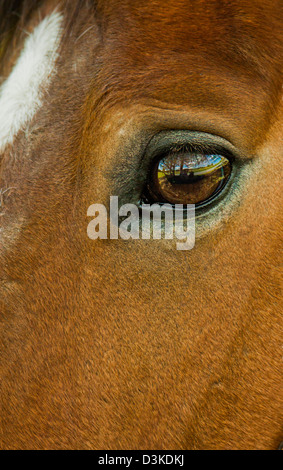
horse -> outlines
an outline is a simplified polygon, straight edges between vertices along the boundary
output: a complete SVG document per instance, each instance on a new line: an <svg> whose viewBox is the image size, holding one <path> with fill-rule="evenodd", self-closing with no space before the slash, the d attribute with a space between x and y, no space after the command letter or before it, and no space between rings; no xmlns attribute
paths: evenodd
<svg viewBox="0 0 283 470"><path fill-rule="evenodd" d="M282 439L282 345L280 336L282 303L281 237L282 148L282 65L283 61L282 6L281 0L146 0L0 0L0 356L0 449L204 450L277 449ZM111 196L119 197L119 204L193 203L195 207L195 243L193 249L177 251L175 239L88 238L89 208L94 203L108 208ZM191 174L184 185L179 182L178 196L173 181L159 177L169 160L174 173Z"/></svg>

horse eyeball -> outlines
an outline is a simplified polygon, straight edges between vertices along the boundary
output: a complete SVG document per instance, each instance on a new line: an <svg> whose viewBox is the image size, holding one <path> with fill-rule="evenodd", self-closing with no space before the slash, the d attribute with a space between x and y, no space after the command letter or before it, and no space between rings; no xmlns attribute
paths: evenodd
<svg viewBox="0 0 283 470"><path fill-rule="evenodd" d="M145 197L148 202L157 203L184 204L195 204L197 208L205 205L212 201L223 189L230 177L232 170L232 165L229 159L221 155L215 154L185 153L172 153L155 161L151 169L145 192Z"/></svg>

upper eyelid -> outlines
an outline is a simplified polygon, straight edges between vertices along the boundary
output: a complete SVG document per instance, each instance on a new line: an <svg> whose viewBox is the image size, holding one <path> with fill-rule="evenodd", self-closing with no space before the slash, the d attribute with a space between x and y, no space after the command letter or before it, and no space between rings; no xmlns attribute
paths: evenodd
<svg viewBox="0 0 283 470"><path fill-rule="evenodd" d="M206 152L213 153L217 153L227 157L233 160L235 159L242 161L249 159L249 156L243 154L230 142L220 136L209 134L202 132L183 130L172 130L168 131L162 130L151 138L146 148L142 158L141 165L148 164L160 155L168 154L173 151L177 152L184 151L184 149L195 152L199 150L202 154Z"/></svg>
<svg viewBox="0 0 283 470"><path fill-rule="evenodd" d="M214 144L211 145L207 144L186 144L182 145L177 145L169 147L167 151L160 152L160 156L165 156L163 157L169 156L175 154L180 154L193 153L197 154L210 155L215 154L219 155L233 159L235 158L231 151L223 147L218 146Z"/></svg>

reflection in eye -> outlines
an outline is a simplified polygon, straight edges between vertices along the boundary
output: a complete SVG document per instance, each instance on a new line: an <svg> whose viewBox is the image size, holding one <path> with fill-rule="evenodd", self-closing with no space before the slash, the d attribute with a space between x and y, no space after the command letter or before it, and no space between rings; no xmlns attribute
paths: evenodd
<svg viewBox="0 0 283 470"><path fill-rule="evenodd" d="M189 153L173 153L156 161L153 165L146 187L144 196L147 202L153 203L188 204L195 204L198 208L212 201L222 190L226 184L231 174L232 166L230 162L226 157L216 154L204 154L191 152Z"/></svg>

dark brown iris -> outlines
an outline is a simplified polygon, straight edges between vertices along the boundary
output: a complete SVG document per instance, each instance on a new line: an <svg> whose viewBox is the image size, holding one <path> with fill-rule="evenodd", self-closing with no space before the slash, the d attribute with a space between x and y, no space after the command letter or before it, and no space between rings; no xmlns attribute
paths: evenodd
<svg viewBox="0 0 283 470"><path fill-rule="evenodd" d="M176 153L156 161L152 169L150 179L147 185L146 192L146 197L149 202L154 203L187 204L193 204L200 206L210 201L222 190L229 178L232 169L230 161L223 156L215 154L211 155L192 153L180 154Z"/></svg>

